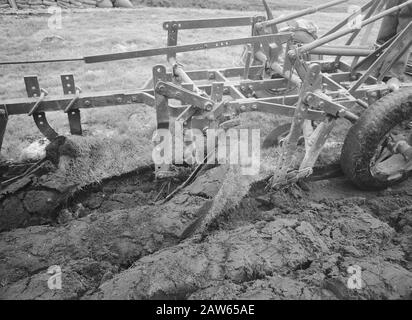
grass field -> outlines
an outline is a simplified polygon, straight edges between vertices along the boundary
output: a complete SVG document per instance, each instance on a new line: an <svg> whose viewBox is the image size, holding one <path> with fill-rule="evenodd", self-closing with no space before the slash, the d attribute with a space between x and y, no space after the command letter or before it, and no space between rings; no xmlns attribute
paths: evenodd
<svg viewBox="0 0 412 320"><path fill-rule="evenodd" d="M132 0L135 6L142 5L160 7L178 7L182 8L186 7L195 8L221 9L230 10L241 10L243 11L262 10L262 0L206 0L208 1L200 0ZM288 1L282 0L267 0L275 15L277 11L288 10L300 10L308 7L326 3L328 1L316 0L303 0L299 1L295 0ZM330 12L341 12L346 11L347 4L344 3L324 10ZM365 1L348 0L349 4L358 4Z"/></svg>
<svg viewBox="0 0 412 320"><path fill-rule="evenodd" d="M47 23L49 16L45 14L29 15L8 15L0 16L1 27L3 31L0 35L1 46L0 61L15 60L47 59L67 57L81 57L87 55L134 50L164 46L166 42L166 33L161 26L163 21L178 19L208 18L236 16L250 16L264 13L258 1L254 11L242 11L209 9L141 7L129 10L94 9L63 13L62 29L50 30ZM38 75L41 87L47 89L50 94L58 94L62 92L59 75L65 73L73 73L77 84L85 91L95 91L140 88L150 76L152 67L157 64L165 64L165 57L149 58L89 65L77 62L18 66L0 66L0 99L22 97L26 96L23 79L24 75ZM114 134L127 130L130 117L135 113L138 106L117 107L82 111L82 123L87 134ZM26 116L10 117L1 156L11 159L18 159L22 149L31 142L41 137L32 119ZM186 70L213 67L229 67L238 63L241 47L228 48L180 54L179 58ZM250 30L246 27L209 30L184 31L178 36L181 44L249 36ZM338 11L318 12L307 17L318 25L321 35L347 15L342 5ZM62 134L68 134L67 118L62 111L48 114L51 124ZM321 3L321 1L289 1L292 8L310 3ZM290 10L274 11L275 15L288 14ZM269 1L274 9L282 1ZM233 4L234 0L228 0L221 3ZM207 1L208 6L218 1ZM247 4L243 0L239 4Z"/></svg>

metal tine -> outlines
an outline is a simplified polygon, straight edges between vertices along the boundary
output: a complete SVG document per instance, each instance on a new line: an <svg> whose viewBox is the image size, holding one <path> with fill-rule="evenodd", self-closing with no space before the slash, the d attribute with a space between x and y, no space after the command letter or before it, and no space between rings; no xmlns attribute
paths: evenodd
<svg viewBox="0 0 412 320"><path fill-rule="evenodd" d="M74 107L80 98L81 88L75 85L74 76L71 74L67 74L65 75L61 75L61 79L63 91L65 95L71 94L75 94L75 96L69 103L64 110L65 113L67 113L70 127L70 131L72 135L82 135L81 119L80 110L78 109L74 109Z"/></svg>
<svg viewBox="0 0 412 320"><path fill-rule="evenodd" d="M58 137L58 133L50 126L47 120L45 112L38 112L38 109L45 98L47 94L46 90L40 87L39 82L37 76L25 76L24 79L25 84L27 93L29 97L39 97L34 105L27 114L32 115L36 125L40 131L47 139L51 141L57 137Z"/></svg>

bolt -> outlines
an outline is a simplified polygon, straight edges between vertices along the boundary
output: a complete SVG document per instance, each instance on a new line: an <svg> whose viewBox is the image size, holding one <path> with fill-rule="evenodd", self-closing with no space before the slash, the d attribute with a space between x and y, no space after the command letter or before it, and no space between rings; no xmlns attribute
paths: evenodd
<svg viewBox="0 0 412 320"><path fill-rule="evenodd" d="M209 73L209 78L210 80L215 79L215 73Z"/></svg>
<svg viewBox="0 0 412 320"><path fill-rule="evenodd" d="M122 99L123 98L119 97L116 99L117 103L122 103Z"/></svg>
<svg viewBox="0 0 412 320"><path fill-rule="evenodd" d="M224 88L223 92L224 94L228 94L229 92L229 88Z"/></svg>
<svg viewBox="0 0 412 320"><path fill-rule="evenodd" d="M133 102L137 102L137 97L136 96L132 96L132 100Z"/></svg>
<svg viewBox="0 0 412 320"><path fill-rule="evenodd" d="M211 111L213 107L213 104L209 102L205 104L205 108L207 111Z"/></svg>
<svg viewBox="0 0 412 320"><path fill-rule="evenodd" d="M246 87L245 86L241 86L241 90L244 91L246 90Z"/></svg>
<svg viewBox="0 0 412 320"><path fill-rule="evenodd" d="M320 101L319 103L319 107L322 108L326 105L325 104L324 101Z"/></svg>
<svg viewBox="0 0 412 320"><path fill-rule="evenodd" d="M293 50L289 50L288 53L287 52L289 58L293 60L297 59L296 58L296 52Z"/></svg>
<svg viewBox="0 0 412 320"><path fill-rule="evenodd" d="M247 106L243 105L240 107L240 111L243 112L245 112L247 108L245 107Z"/></svg>
<svg viewBox="0 0 412 320"><path fill-rule="evenodd" d="M181 97L181 93L180 92L176 92L176 98L180 98Z"/></svg>
<svg viewBox="0 0 412 320"><path fill-rule="evenodd" d="M85 106L90 106L91 104L92 103L88 100L87 99L84 103Z"/></svg>
<svg viewBox="0 0 412 320"><path fill-rule="evenodd" d="M253 104L252 107L253 110L257 110L257 108L258 108L256 104Z"/></svg>
<svg viewBox="0 0 412 320"><path fill-rule="evenodd" d="M346 113L346 110L343 109L338 111L338 116L340 117L344 117Z"/></svg>
<svg viewBox="0 0 412 320"><path fill-rule="evenodd" d="M250 86L249 84L248 89L253 90L253 86L251 84Z"/></svg>
<svg viewBox="0 0 412 320"><path fill-rule="evenodd" d="M377 96L377 92L376 91L372 91L370 94L371 97L376 98Z"/></svg>
<svg viewBox="0 0 412 320"><path fill-rule="evenodd" d="M159 87L158 85L158 92L161 92L165 90L165 86L164 85L160 85Z"/></svg>
<svg viewBox="0 0 412 320"><path fill-rule="evenodd" d="M306 97L305 101L309 104L313 102L314 98L315 97L311 94L308 94Z"/></svg>

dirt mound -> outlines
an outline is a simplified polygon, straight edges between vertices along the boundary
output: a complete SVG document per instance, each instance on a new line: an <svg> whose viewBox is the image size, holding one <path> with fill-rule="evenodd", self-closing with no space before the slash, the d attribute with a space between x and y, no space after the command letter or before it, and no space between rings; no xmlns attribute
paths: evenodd
<svg viewBox="0 0 412 320"><path fill-rule="evenodd" d="M63 206L74 196L78 197L83 191L85 187L98 183L108 178L136 171L137 168L151 168L151 143L145 132L131 138L123 135L110 138L78 137L74 136L67 138L60 136L47 146L45 157L39 161L21 178L8 183L3 187L3 178L0 192L0 231L6 231L15 228L54 222L58 217L58 209Z"/></svg>
<svg viewBox="0 0 412 320"><path fill-rule="evenodd" d="M293 201L298 212L289 212L277 206L265 213L262 221L255 222L245 221L245 225L232 230L219 230L209 236L205 241L189 240L140 259L133 266L102 285L92 298L123 299L150 299L167 298L220 299L224 298L243 299L301 299L335 298L344 299L394 299L410 297L412 286L412 274L407 265L405 248L396 242L396 231L386 223L374 217L354 201L346 199L336 201L333 206L322 203L308 202L304 192L298 192L300 199L288 193L275 197L283 199L283 203ZM363 286L361 290L349 290L346 285L349 276L347 268L355 265L361 267ZM233 219L238 213L232 213Z"/></svg>

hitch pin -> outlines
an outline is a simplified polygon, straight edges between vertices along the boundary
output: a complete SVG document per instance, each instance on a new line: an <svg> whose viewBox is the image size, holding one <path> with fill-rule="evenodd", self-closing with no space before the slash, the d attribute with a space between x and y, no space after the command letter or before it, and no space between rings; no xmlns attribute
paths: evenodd
<svg viewBox="0 0 412 320"><path fill-rule="evenodd" d="M75 95L77 95L72 99L64 110L65 113L68 113L74 105L79 99L80 98L81 88L77 86L76 87L76 91Z"/></svg>
<svg viewBox="0 0 412 320"><path fill-rule="evenodd" d="M40 105L41 103L48 94L48 93L45 89L41 88L41 93L39 98L34 105L30 111L29 110L28 116L32 116L36 111Z"/></svg>

